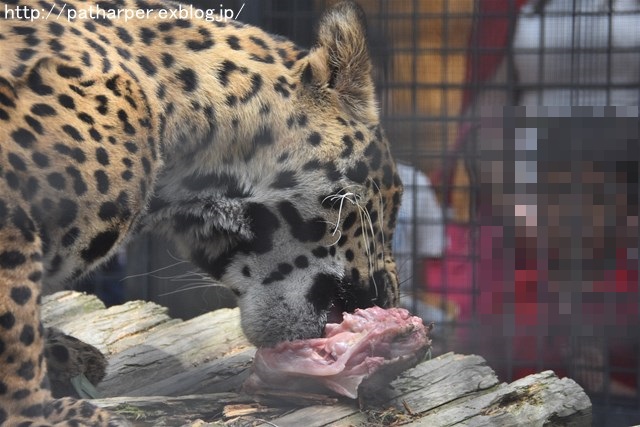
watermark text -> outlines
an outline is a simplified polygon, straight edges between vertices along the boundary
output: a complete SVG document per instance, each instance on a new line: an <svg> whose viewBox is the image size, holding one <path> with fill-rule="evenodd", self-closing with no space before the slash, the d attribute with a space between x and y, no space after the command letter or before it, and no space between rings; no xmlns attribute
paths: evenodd
<svg viewBox="0 0 640 427"><path fill-rule="evenodd" d="M47 20L64 20L68 21L83 20L122 20L126 21L147 19L152 20L199 19L211 22L225 22L238 19L245 5L244 2L237 12L230 8L225 8L221 3L219 8L200 9L193 6L180 4L172 8L147 9L137 8L105 8L97 4L90 5L85 8L72 7L65 3L52 5L50 9L41 9L18 5L14 6L4 3L4 18L11 20L24 20L33 21L42 19Z"/></svg>

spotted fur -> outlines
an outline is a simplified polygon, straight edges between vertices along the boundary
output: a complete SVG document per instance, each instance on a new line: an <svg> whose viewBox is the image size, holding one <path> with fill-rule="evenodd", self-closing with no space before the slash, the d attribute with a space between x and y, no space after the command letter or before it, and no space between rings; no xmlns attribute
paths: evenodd
<svg viewBox="0 0 640 427"><path fill-rule="evenodd" d="M402 189L379 121L371 78L362 11L352 2L343 2L327 11L320 23L316 47L305 52L286 40L238 22L224 23L151 17L143 20L4 20L0 28L0 322L0 423L32 425L116 425L121 421L83 401L51 398L47 382L43 332L39 315L40 294L59 288L98 266L135 232L150 230L169 236L192 262L237 294L245 334L260 347L289 339L319 337L330 312L374 305L389 306L397 302L397 277L389 246ZM73 0L51 4L49 0L0 0L0 10L42 7L56 15L64 8L87 9L92 3ZM108 0L99 2L101 9L165 9L177 6L157 0ZM49 344L49 356L68 354L55 342Z"/></svg>

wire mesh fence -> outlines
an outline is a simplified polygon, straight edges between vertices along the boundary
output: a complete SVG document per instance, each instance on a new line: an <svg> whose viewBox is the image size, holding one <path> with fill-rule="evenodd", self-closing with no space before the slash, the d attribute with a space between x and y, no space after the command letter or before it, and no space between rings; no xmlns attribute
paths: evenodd
<svg viewBox="0 0 640 427"><path fill-rule="evenodd" d="M594 402L595 425L620 426L640 423L640 294L638 290L640 235L638 231L640 56L640 1L631 0L359 0L369 19L370 43L384 124L406 188L394 243L402 281L403 304L429 321L436 321L436 352L455 351L482 354L506 381L549 368L582 384ZM306 48L313 45L313 27L330 0L225 1L223 6L243 11L240 19L293 39ZM173 260L152 264L147 251L161 252L157 245L138 242L127 258L141 271L150 271ZM139 296L149 296L155 279L146 277L149 286Z"/></svg>
<svg viewBox="0 0 640 427"><path fill-rule="evenodd" d="M370 36L383 118L405 185L404 204L394 242L404 286L404 305L439 324L438 344L440 349L482 353L507 381L549 368L575 379L588 391L596 406L596 425L627 425L640 422L638 382L640 375L638 265L638 102L640 98L640 2L625 0L447 0L361 0L370 22ZM264 2L260 25L309 45L310 27L329 1L274 1Z"/></svg>

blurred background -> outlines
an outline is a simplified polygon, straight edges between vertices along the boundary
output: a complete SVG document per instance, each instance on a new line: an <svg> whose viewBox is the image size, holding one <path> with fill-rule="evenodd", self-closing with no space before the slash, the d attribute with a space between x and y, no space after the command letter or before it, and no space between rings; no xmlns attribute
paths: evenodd
<svg viewBox="0 0 640 427"><path fill-rule="evenodd" d="M435 324L435 355L450 351L481 354L506 382L549 368L576 380L592 398L596 426L627 426L640 423L640 323L638 201L639 190L640 0L359 0L367 14L382 116L406 188L394 244L402 279L403 305ZM110 305L129 299L148 299L169 307L172 315L186 319L216 308L234 306L233 297L176 256L167 242L148 237L136 240L104 269L80 286L99 295ZM293 39L303 47L311 47L318 16L332 0L297 0L199 1L196 6L241 10L239 19Z"/></svg>

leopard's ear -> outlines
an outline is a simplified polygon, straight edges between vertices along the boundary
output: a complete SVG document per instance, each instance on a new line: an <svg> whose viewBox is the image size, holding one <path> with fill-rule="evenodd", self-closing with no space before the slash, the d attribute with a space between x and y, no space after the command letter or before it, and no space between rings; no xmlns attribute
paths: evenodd
<svg viewBox="0 0 640 427"><path fill-rule="evenodd" d="M334 90L342 103L355 117L364 121L377 121L377 106L375 100L375 92L371 75L371 63L367 46L366 35L366 21L364 13L360 6L352 1L342 1L326 11L319 23L317 44L309 54L309 61L302 71L302 79L304 83Z"/></svg>

